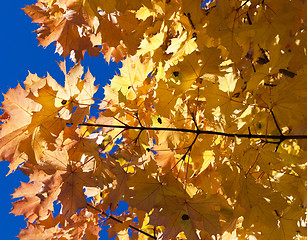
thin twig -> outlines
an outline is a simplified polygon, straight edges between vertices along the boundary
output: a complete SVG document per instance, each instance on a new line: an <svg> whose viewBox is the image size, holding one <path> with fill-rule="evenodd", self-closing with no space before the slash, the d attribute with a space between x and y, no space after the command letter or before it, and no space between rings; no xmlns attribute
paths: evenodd
<svg viewBox="0 0 307 240"><path fill-rule="evenodd" d="M196 135L193 141L189 147L188 148L187 152L184 154L187 155L189 151L191 155L192 148L195 143L197 139L199 134L196 134ZM186 179L185 192L187 187L188 181L188 170L190 158L190 155L187 162L186 177ZM199 131L198 127L197 128Z"/></svg>
<svg viewBox="0 0 307 240"><path fill-rule="evenodd" d="M117 222L122 223L124 222L115 217L109 214L108 214L101 210L93 206L88 203L87 202L87 206L88 206L99 212L103 215L104 215L110 219L111 219ZM140 229L135 227L131 225L127 226L132 229L149 237L153 239L157 239L156 237L149 234Z"/></svg>
<svg viewBox="0 0 307 240"><path fill-rule="evenodd" d="M270 112L273 118L275 124L281 136L283 136L283 134L278 124L275 116L272 109L270 109Z"/></svg>
<svg viewBox="0 0 307 240"><path fill-rule="evenodd" d="M142 127L143 126L140 120L137 112L136 113L135 115L138 121L140 126Z"/></svg>
<svg viewBox="0 0 307 240"><path fill-rule="evenodd" d="M249 0L246 0L241 6L236 9L236 11L240 10L241 8L249 2Z"/></svg>
<svg viewBox="0 0 307 240"><path fill-rule="evenodd" d="M280 140L279 141L278 143L277 141L277 145L274 152L277 152L278 148L283 141L284 141L284 137L285 137L282 132L282 131L279 126L278 124L275 116L272 109L270 109L270 112L273 118L275 124L281 136Z"/></svg>

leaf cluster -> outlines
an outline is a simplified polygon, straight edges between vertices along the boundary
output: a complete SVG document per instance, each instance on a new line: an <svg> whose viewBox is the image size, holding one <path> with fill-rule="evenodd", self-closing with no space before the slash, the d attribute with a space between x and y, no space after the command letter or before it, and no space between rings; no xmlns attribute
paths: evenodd
<svg viewBox="0 0 307 240"><path fill-rule="evenodd" d="M301 0L227 0L211 1L205 4L198 0L116 1L90 0L39 0L35 5L27 6L24 10L40 27L37 31L39 43L45 47L56 41L56 52L65 57L69 55L77 64L67 73L64 62L59 64L65 76L65 87L60 86L50 75L42 78L30 73L24 83L25 89L19 86L4 95L0 143L0 159L10 161L10 173L19 167L31 180L21 185L12 196L18 200L14 203L12 213L25 216L29 225L19 233L19 239L97 239L102 226L109 225L109 236L118 239L279 239L303 239L307 236L306 225L307 179L306 156L307 123L306 112L307 105L306 86L306 3ZM103 54L106 60L121 61L123 65L119 72L104 89L104 98L95 103L93 96L99 87L94 85L94 77L88 72L84 76L80 62L86 50L92 56ZM129 204L129 209L118 216L112 215L121 199ZM99 116L95 118L90 116L90 107L99 108ZM61 209L59 215L54 212L53 203L60 201Z"/></svg>

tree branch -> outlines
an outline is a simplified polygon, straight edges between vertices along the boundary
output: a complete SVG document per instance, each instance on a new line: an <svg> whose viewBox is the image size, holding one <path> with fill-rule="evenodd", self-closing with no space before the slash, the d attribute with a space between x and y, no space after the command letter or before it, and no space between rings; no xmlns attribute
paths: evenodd
<svg viewBox="0 0 307 240"><path fill-rule="evenodd" d="M215 135L229 137L247 138L252 139L275 139L280 141L281 140L283 141L287 139L307 139L307 135L274 135L252 134L243 134L229 133L214 131L208 131L197 129L196 130L192 129L177 128L157 127L153 127L135 126L131 126L125 125L127 126L119 125L98 124L88 123L83 123L79 125L82 126L86 126L112 128L119 128L127 130L156 131L167 131L180 132L191 133L200 134Z"/></svg>

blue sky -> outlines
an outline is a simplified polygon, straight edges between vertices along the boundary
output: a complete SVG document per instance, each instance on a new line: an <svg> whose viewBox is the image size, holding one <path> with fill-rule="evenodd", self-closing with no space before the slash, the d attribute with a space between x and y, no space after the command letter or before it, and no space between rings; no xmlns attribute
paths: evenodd
<svg viewBox="0 0 307 240"><path fill-rule="evenodd" d="M55 47L53 45L46 48L38 47L38 42L36 39L36 34L33 32L39 25L31 23L31 19L20 9L27 5L33 4L37 1L26 1L17 0L13 1L1 1L2 12L0 16L2 25L2 36L0 39L0 43L2 55L0 62L1 74L0 91L5 94L9 88L15 88L18 83L22 83L25 79L29 72L36 73L41 77L46 76L47 72L54 78L60 82L63 82L64 77L58 66L57 62L64 59L57 54L54 54ZM0 185L1 189L0 196L0 216L1 222L0 227L1 239L8 240L15 239L21 229L27 226L22 216L15 216L9 213L12 207L12 202L11 195L14 191L20 185L20 181L27 181L27 177L23 175L22 171L17 171L9 176L5 177L8 171L8 162L0 162ZM96 79L96 84L100 84L100 87L105 85L113 76L118 67L117 63L113 63L108 66L102 56L95 58L91 58L86 55L82 65L89 68L91 72ZM100 88L100 93L97 97L101 98L102 89ZM74 65L67 59L69 66ZM3 99L2 93L0 97L1 103Z"/></svg>

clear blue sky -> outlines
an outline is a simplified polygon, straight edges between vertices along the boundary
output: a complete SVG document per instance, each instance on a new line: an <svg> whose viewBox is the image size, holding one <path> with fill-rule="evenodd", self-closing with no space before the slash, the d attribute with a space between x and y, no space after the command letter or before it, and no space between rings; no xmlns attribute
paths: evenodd
<svg viewBox="0 0 307 240"><path fill-rule="evenodd" d="M37 24L31 23L31 19L21 10L27 4L33 4L37 1L31 0L26 1L18 0L13 1L1 1L2 12L0 16L1 20L1 33L0 43L2 55L0 64L1 72L0 91L5 94L9 88L15 88L18 83L22 83L25 79L29 72L36 73L41 77L45 76L48 71L52 77L62 82L64 78L56 62L64 59L57 54L54 54L55 47L53 45L46 48L38 47L38 42L36 39L36 35L33 31L37 28ZM21 229L26 227L26 223L23 219L23 216L15 216L9 213L12 207L12 202L11 195L14 191L20 185L20 181L27 181L27 177L25 177L21 171L17 171L9 176L5 177L8 171L8 162L0 162L0 185L1 189L0 196L0 239L7 240L15 239ZM100 87L104 86L113 76L117 68L117 63L112 63L109 67L105 62L101 54L98 58L90 58L86 56L84 61L82 61L82 65L89 68L91 72L96 79L96 84L100 84ZM102 91L100 88L100 93L97 97L101 97ZM0 97L1 103L3 99L2 93Z"/></svg>

